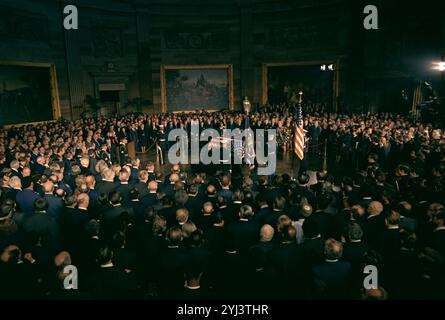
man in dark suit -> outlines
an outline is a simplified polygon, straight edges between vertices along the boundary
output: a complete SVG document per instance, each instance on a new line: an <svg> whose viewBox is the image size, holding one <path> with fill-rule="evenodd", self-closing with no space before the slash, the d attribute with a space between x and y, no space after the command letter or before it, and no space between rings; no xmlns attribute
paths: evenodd
<svg viewBox="0 0 445 320"><path fill-rule="evenodd" d="M226 210L227 216L223 217L226 223L231 223L238 220L239 218L239 213L240 209L243 205L244 195L242 191L240 190L235 190L233 193L233 199L232 204L228 205L228 209ZM205 201L210 201L217 203L216 202L217 198L213 198L215 200L213 201L211 200L213 199L208 197Z"/></svg>
<svg viewBox="0 0 445 320"><path fill-rule="evenodd" d="M49 180L43 184L43 188L45 193L44 197L48 204L47 214L52 217L58 220L61 213L64 207L64 203L62 199L54 194L54 184L50 181Z"/></svg>
<svg viewBox="0 0 445 320"><path fill-rule="evenodd" d="M265 196L260 193L256 196L257 210L256 209L254 218L258 221L260 225L264 225L264 219L270 214L271 210L268 204Z"/></svg>
<svg viewBox="0 0 445 320"><path fill-rule="evenodd" d="M257 241L259 233L259 226L253 218L253 208L247 205L243 205L240 209L239 214L239 220L227 226L227 250L230 251L243 252L247 252L250 247Z"/></svg>
<svg viewBox="0 0 445 320"><path fill-rule="evenodd" d="M221 179L220 183L221 185L221 189L217 191L217 195L219 195L223 196L226 202L226 203L230 204L232 200L233 193L231 189L230 191L231 180L230 182L230 177L226 175L224 175Z"/></svg>
<svg viewBox="0 0 445 320"><path fill-rule="evenodd" d="M56 245L58 240L59 234L59 229L56 220L47 214L48 204L46 200L42 198L40 198L35 201L33 208L34 212L24 221L24 228L25 232L29 235L37 236L41 236L44 243L50 246Z"/></svg>
<svg viewBox="0 0 445 320"><path fill-rule="evenodd" d="M173 197L174 196L175 188L175 183L179 181L179 175L175 173L171 173L169 177L169 183L165 185L164 186L162 190L163 192L169 196Z"/></svg>
<svg viewBox="0 0 445 320"><path fill-rule="evenodd" d="M309 188L308 184L310 179L309 175L304 172L298 176L298 185L296 188L295 192L305 198L306 198L310 205L313 207L315 206L315 196L313 191Z"/></svg>
<svg viewBox="0 0 445 320"><path fill-rule="evenodd" d="M16 199L17 194L21 191L22 191L22 185L20 177L16 175L9 178L9 184L10 188L6 194L6 197L11 199L15 201Z"/></svg>
<svg viewBox="0 0 445 320"><path fill-rule="evenodd" d="M15 177L15 176L21 179L23 178L23 176L20 170L20 166L19 161L14 159L10 162L10 166L11 172L10 177Z"/></svg>
<svg viewBox="0 0 445 320"><path fill-rule="evenodd" d="M269 215L264 215L262 222L264 224L268 224L275 228L279 217L286 214L287 213L283 210L286 208L286 200L284 197L280 196L274 199L272 207L272 211L267 214Z"/></svg>
<svg viewBox="0 0 445 320"><path fill-rule="evenodd" d="M333 239L327 239L324 248L325 258L325 262L312 268L314 284L315 296L320 298L343 299L348 297L348 291L350 283L351 263L341 261L343 248L341 243Z"/></svg>
<svg viewBox="0 0 445 320"><path fill-rule="evenodd" d="M275 273L278 281L281 279L287 279L283 281L280 293L283 294L283 298L293 297L292 298L304 297L304 293L307 293L307 288L304 284L305 277L303 261L304 257L302 248L296 243L296 228L290 225L286 230L283 230L280 234L279 244L272 249L269 254L269 262Z"/></svg>
<svg viewBox="0 0 445 320"><path fill-rule="evenodd" d="M152 207L157 204L158 201L157 194L158 185L156 181L150 181L148 184L148 192L145 196L141 197L141 202L147 207Z"/></svg>
<svg viewBox="0 0 445 320"><path fill-rule="evenodd" d="M16 196L16 203L19 210L20 211L26 213L32 213L32 208L35 200L41 197L38 193L34 192L33 187L34 183L33 183L31 178L27 177L25 178L24 178L22 182L22 186L23 190L18 192Z"/></svg>
<svg viewBox="0 0 445 320"><path fill-rule="evenodd" d="M328 207L331 200L327 194L323 193L318 195L316 201L317 209L308 219L314 220L318 225L320 229L321 237L326 238L333 234L333 216L326 212L326 210Z"/></svg>
<svg viewBox="0 0 445 320"><path fill-rule="evenodd" d="M129 192L132 188L132 186L129 181L130 175L128 171L124 169L122 169L119 173L119 184L117 188L117 191L119 191L121 195L124 202L128 201Z"/></svg>
<svg viewBox="0 0 445 320"><path fill-rule="evenodd" d="M99 194L103 194L107 195L111 192L116 190L118 186L118 184L114 182L114 178L115 176L114 172L110 169L105 169L102 174L102 180L97 183L96 188L96 189Z"/></svg>
<svg viewBox="0 0 445 320"><path fill-rule="evenodd" d="M134 294L136 287L135 280L132 275L128 274L114 266L113 261L112 263L114 252L108 247L103 247L99 249L97 261L99 265L99 269L95 272L91 278L90 287L91 292L94 298L99 299L114 299L131 298Z"/></svg>
<svg viewBox="0 0 445 320"><path fill-rule="evenodd" d="M134 220L136 224L138 226L142 224L144 220L145 207L143 203L140 200L138 189L134 188L129 191L128 200L123 204L127 207L132 208L132 209L134 213Z"/></svg>
<svg viewBox="0 0 445 320"><path fill-rule="evenodd" d="M88 209L90 201L89 197L86 193L82 193L77 196L78 197L73 199L71 195L67 197L67 204L71 205L71 209L65 209L63 212L63 222L61 225L61 229L63 226L63 235L66 239L70 249L70 251L77 259L77 255L81 249L81 244L86 237L85 228L86 223L89 221L90 217ZM76 202L78 207L73 209L73 203L75 206Z"/></svg>
<svg viewBox="0 0 445 320"><path fill-rule="evenodd" d="M162 298L168 298L175 297L176 293L184 287L184 275L185 267L190 261L190 257L181 245L182 237L182 230L178 227L173 227L168 230L167 235L168 242L167 247L161 255L158 261L158 269L157 267L158 280Z"/></svg>
<svg viewBox="0 0 445 320"><path fill-rule="evenodd" d="M138 181L139 177L139 173L140 159L137 158L131 161L131 167L130 182L134 184L135 183Z"/></svg>
<svg viewBox="0 0 445 320"><path fill-rule="evenodd" d="M372 201L368 207L367 212L367 216L363 223L363 234L364 232L363 240L370 248L375 249L379 249L380 238L382 234L385 229L385 224L383 214L382 215L383 210L383 206L380 202L376 201Z"/></svg>
<svg viewBox="0 0 445 320"><path fill-rule="evenodd" d="M103 223L104 231L103 229L105 239L110 239L108 238L112 236L119 226L118 225L122 214L128 214L129 217L133 219L134 217L134 212L131 207L127 207L122 205L122 197L118 191L114 191L109 193L108 200L110 207L104 211L103 216Z"/></svg>
<svg viewBox="0 0 445 320"><path fill-rule="evenodd" d="M392 210L387 216L385 220L386 229L382 234L380 240L380 252L382 255L384 260L389 260L393 258L395 254L399 252L401 244L401 240L399 223L400 219L400 215L397 211Z"/></svg>
<svg viewBox="0 0 445 320"><path fill-rule="evenodd" d="M205 232L205 237L207 240L209 248L212 253L216 255L220 255L224 252L225 248L226 233L224 217L221 212L215 212L212 216L212 224Z"/></svg>
<svg viewBox="0 0 445 320"><path fill-rule="evenodd" d="M146 170L142 170L138 172L138 177L139 181L134 184L134 188L136 188L137 189L139 193L139 197L142 198L146 195L148 194L148 180L149 178L148 173Z"/></svg>
<svg viewBox="0 0 445 320"><path fill-rule="evenodd" d="M346 240L343 249L343 260L351 263L351 279L357 290L361 289L363 277L363 265L365 260L365 256L368 252L369 248L362 242L363 232L359 224L353 222L348 224L347 228L347 232L345 236Z"/></svg>
<svg viewBox="0 0 445 320"><path fill-rule="evenodd" d="M304 235L304 241L300 245L303 251L305 258L305 264L309 270L316 265L322 263L324 256L324 241L321 236L319 226L317 222L313 220L306 218L302 226L302 228Z"/></svg>
<svg viewBox="0 0 445 320"><path fill-rule="evenodd" d="M443 211L440 211L434 216L433 221L436 227L433 232L430 243L431 247L445 256L445 211L441 210Z"/></svg>

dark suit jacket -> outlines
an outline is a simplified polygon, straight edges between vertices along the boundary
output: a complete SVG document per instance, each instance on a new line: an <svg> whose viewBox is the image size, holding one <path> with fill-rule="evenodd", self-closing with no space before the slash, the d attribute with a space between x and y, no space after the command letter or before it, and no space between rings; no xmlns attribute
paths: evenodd
<svg viewBox="0 0 445 320"><path fill-rule="evenodd" d="M90 287L93 298L98 299L120 299L131 298L134 293L136 286L134 278L130 275L120 270L114 266L111 267L101 268L94 273L91 283Z"/></svg>
<svg viewBox="0 0 445 320"><path fill-rule="evenodd" d="M139 181L134 185L134 189L135 188L138 190L140 199L149 193L147 186L147 183L146 183Z"/></svg>
<svg viewBox="0 0 445 320"><path fill-rule="evenodd" d="M363 239L366 244L373 249L378 249L379 247L380 238L382 234L385 229L384 219L382 213L380 215L369 217L363 222L363 232L364 234Z"/></svg>
<svg viewBox="0 0 445 320"><path fill-rule="evenodd" d="M397 252L399 252L401 246L401 242L400 229L398 228L396 229L387 229L383 232L381 237L380 240L380 252L382 255L384 260L388 260L392 259Z"/></svg>
<svg viewBox="0 0 445 320"><path fill-rule="evenodd" d="M256 222L252 220L247 221L239 220L227 226L227 250L234 251L247 252L250 247L255 244L259 237L259 232L260 226Z"/></svg>
<svg viewBox="0 0 445 320"><path fill-rule="evenodd" d="M16 196L16 202L19 210L26 213L32 213L33 209L32 211L33 204L36 199L40 198L40 195L32 190L28 189L25 189L25 190L18 192Z"/></svg>
<svg viewBox="0 0 445 320"><path fill-rule="evenodd" d="M308 219L314 220L318 225L320 229L321 236L324 238L328 238L332 236L333 232L332 227L333 229L333 219L332 215L329 214L323 211L315 211Z"/></svg>
<svg viewBox="0 0 445 320"><path fill-rule="evenodd" d="M232 190L228 189L222 189L217 191L217 195L219 195L223 196L227 204L230 204L232 202L232 198L233 194Z"/></svg>
<svg viewBox="0 0 445 320"><path fill-rule="evenodd" d="M158 201L156 193L147 193L146 195L140 198L142 203L147 207L152 207L156 205Z"/></svg>
<svg viewBox="0 0 445 320"><path fill-rule="evenodd" d="M315 289L315 296L319 298L328 299L337 299L348 298L348 294L350 283L350 278L351 266L349 262L336 261L338 262L326 262L313 268L313 273Z"/></svg>
<svg viewBox="0 0 445 320"><path fill-rule="evenodd" d="M129 192L132 188L132 186L130 183L124 184L120 183L117 187L117 191L119 191L121 195L122 199L123 202L127 201L129 196Z"/></svg>
<svg viewBox="0 0 445 320"><path fill-rule="evenodd" d="M44 197L45 199L48 203L48 207L47 214L57 220L59 217L62 211L65 206L64 202L61 198L54 195L49 194L45 194Z"/></svg>
<svg viewBox="0 0 445 320"><path fill-rule="evenodd" d="M435 231L434 231L431 238L431 247L439 252L443 255L445 255L445 230L443 229Z"/></svg>
<svg viewBox="0 0 445 320"><path fill-rule="evenodd" d="M205 232L204 234L211 252L215 254L221 254L225 251L226 230L224 227L216 226L210 226Z"/></svg>
<svg viewBox="0 0 445 320"><path fill-rule="evenodd" d="M52 245L56 244L59 234L59 229L56 220L50 216L46 213L33 213L25 219L24 224L24 229L27 234L38 235L43 237L43 241Z"/></svg>
<svg viewBox="0 0 445 320"><path fill-rule="evenodd" d="M134 218L134 213L133 208L120 205L118 206L112 206L105 210L103 214L103 224L102 222L104 237L107 239L112 236L118 226L119 219L122 213L127 212L130 216Z"/></svg>
<svg viewBox="0 0 445 320"><path fill-rule="evenodd" d="M160 286L161 292L161 296L164 298L169 298L174 297L175 292L177 292L183 287L184 283L184 272L191 261L190 256L185 249L181 248L169 248L168 246L159 258L157 272L158 276L157 278Z"/></svg>
<svg viewBox="0 0 445 320"><path fill-rule="evenodd" d="M95 188L99 194L104 194L108 195L111 192L116 190L118 186L118 184L114 182L104 181L102 180L97 183Z"/></svg>

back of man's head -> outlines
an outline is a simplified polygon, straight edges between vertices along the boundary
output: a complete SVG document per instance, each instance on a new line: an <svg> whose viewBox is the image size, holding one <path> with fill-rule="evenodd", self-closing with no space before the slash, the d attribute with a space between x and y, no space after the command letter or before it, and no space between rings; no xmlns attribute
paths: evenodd
<svg viewBox="0 0 445 320"><path fill-rule="evenodd" d="M33 211L36 212L45 212L48 208L48 202L43 198L39 198L35 200L33 204Z"/></svg>
<svg viewBox="0 0 445 320"><path fill-rule="evenodd" d="M337 241L334 239L330 238L325 241L324 251L325 257L328 260L336 260L341 258L342 256L343 250L343 246L341 242Z"/></svg>
<svg viewBox="0 0 445 320"><path fill-rule="evenodd" d="M167 239L169 243L170 246L179 246L182 240L182 230L178 227L172 227L168 230L167 235Z"/></svg>
<svg viewBox="0 0 445 320"><path fill-rule="evenodd" d="M158 183L155 181L150 181L148 185L148 190L151 192L156 192L158 188Z"/></svg>
<svg viewBox="0 0 445 320"><path fill-rule="evenodd" d="M108 200L112 205L116 205L120 203L122 199L119 191L111 191L108 196Z"/></svg>
<svg viewBox="0 0 445 320"><path fill-rule="evenodd" d="M388 215L386 218L386 222L388 226L398 226L400 219L400 215L397 211L393 210L388 214Z"/></svg>

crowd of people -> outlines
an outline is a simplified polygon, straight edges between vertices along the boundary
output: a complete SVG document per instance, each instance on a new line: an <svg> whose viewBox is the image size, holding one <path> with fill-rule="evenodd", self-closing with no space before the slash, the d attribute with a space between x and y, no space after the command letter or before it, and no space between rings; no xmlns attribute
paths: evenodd
<svg viewBox="0 0 445 320"><path fill-rule="evenodd" d="M241 165L236 169L225 166L210 174L195 167L177 165L163 166L129 157L126 143L133 140L142 152L155 143L169 148L168 131L174 128L189 128L193 120L202 128L245 128L246 114L234 112L171 114L133 114L120 117L83 119L0 129L0 294L1 298L98 299L132 298L161 299L257 298L262 299L380 299L445 298L445 211L444 207L445 133L438 125L415 122L394 114L365 114L341 115L305 108L304 126L307 131L307 154L298 173L258 176L253 165ZM250 128L276 129L284 134L277 142L283 150L290 150L296 111L284 105L255 112L248 117ZM329 170L317 172L315 181L307 170L307 160L322 153L320 144L325 144ZM378 271L378 283L371 288L364 286L364 267L374 265ZM78 290L70 289L65 280L71 275L65 266L77 267ZM341 174L330 168L343 167Z"/></svg>

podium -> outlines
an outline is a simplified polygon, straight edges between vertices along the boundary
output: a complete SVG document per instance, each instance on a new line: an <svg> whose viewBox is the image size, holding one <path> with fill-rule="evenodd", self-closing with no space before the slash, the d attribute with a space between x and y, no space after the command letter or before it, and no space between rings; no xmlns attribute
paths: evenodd
<svg viewBox="0 0 445 320"><path fill-rule="evenodd" d="M131 141L127 143L127 149L129 157L133 160L136 159L136 146L134 141Z"/></svg>

